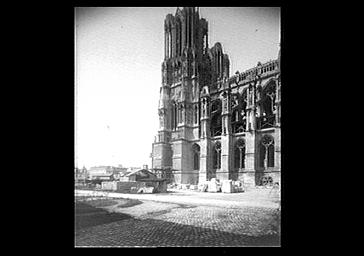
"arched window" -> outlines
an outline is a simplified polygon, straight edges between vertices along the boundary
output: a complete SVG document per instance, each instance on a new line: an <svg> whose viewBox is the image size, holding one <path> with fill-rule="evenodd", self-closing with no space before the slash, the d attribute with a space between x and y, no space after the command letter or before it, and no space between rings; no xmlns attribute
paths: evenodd
<svg viewBox="0 0 364 256"><path fill-rule="evenodd" d="M246 130L246 116L247 94L247 90L246 90L242 93L241 97L239 94L234 95L234 97L232 109L233 109L232 113L231 122L232 132L234 133L238 133L245 132Z"/></svg>
<svg viewBox="0 0 364 256"><path fill-rule="evenodd" d="M211 128L211 135L214 136L220 136L222 133L222 127L221 108L221 100L215 100L215 101L211 103L211 125L210 130Z"/></svg>
<svg viewBox="0 0 364 256"><path fill-rule="evenodd" d="M177 125L177 105L174 103L172 103L171 119L171 129L174 130L176 129Z"/></svg>
<svg viewBox="0 0 364 256"><path fill-rule="evenodd" d="M192 46L192 38L193 34L192 31L193 33L192 28L192 19L190 15L188 21L189 19L189 46Z"/></svg>
<svg viewBox="0 0 364 256"><path fill-rule="evenodd" d="M272 136L268 135L264 135L261 140L260 147L260 166L265 168L266 169L270 167L274 167L274 139Z"/></svg>
<svg viewBox="0 0 364 256"><path fill-rule="evenodd" d="M175 129L174 128L174 106L172 103L171 108L171 119L170 117L171 130Z"/></svg>
<svg viewBox="0 0 364 256"><path fill-rule="evenodd" d="M183 121L183 104L180 104L178 110L178 123L182 123Z"/></svg>
<svg viewBox="0 0 364 256"><path fill-rule="evenodd" d="M171 30L169 30L168 35L168 41L169 45L168 50L168 57L171 58L172 56L172 37Z"/></svg>
<svg viewBox="0 0 364 256"><path fill-rule="evenodd" d="M239 110L234 110L232 116L232 122L238 122L239 120Z"/></svg>
<svg viewBox="0 0 364 256"><path fill-rule="evenodd" d="M193 157L193 169L195 170L199 170L200 154L200 149L199 145L195 144L194 143L192 147Z"/></svg>
<svg viewBox="0 0 364 256"><path fill-rule="evenodd" d="M213 168L216 169L220 169L221 167L221 143L218 141L217 141L214 146L213 151Z"/></svg>
<svg viewBox="0 0 364 256"><path fill-rule="evenodd" d="M198 115L199 109L198 105L195 105L194 114L194 123L197 124L198 122Z"/></svg>
<svg viewBox="0 0 364 256"><path fill-rule="evenodd" d="M218 50L217 55L217 72L219 78L220 72L220 54Z"/></svg>
<svg viewBox="0 0 364 256"><path fill-rule="evenodd" d="M221 136L222 132L222 124L221 115L219 114L214 114L211 120L211 135L214 136Z"/></svg>
<svg viewBox="0 0 364 256"><path fill-rule="evenodd" d="M270 84L265 87L261 94L261 101L260 105L261 109L260 125L260 129L269 128L274 126L275 124L275 112L276 108L275 104L276 92L276 86L275 82L271 82Z"/></svg>
<svg viewBox="0 0 364 256"><path fill-rule="evenodd" d="M235 168L241 169L245 168L245 141L242 139L238 139L238 140L235 144L235 152L234 156Z"/></svg>
<svg viewBox="0 0 364 256"><path fill-rule="evenodd" d="M181 56L182 42L182 31L181 20L179 19L177 19L177 26L178 38L178 42L177 55L180 56Z"/></svg>

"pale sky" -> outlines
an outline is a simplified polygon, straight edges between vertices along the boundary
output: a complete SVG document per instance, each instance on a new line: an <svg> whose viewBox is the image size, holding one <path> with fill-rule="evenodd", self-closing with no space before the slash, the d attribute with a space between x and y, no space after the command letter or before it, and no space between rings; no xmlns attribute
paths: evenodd
<svg viewBox="0 0 364 256"><path fill-rule="evenodd" d="M107 7L80 7L75 9L75 125L75 166L88 168L97 165L106 165L141 166L146 163L151 168L152 144L157 133L159 121L158 114L159 88L161 85L161 64L164 58L164 20L167 14L175 14L177 7L140 7L136 8L128 7L113 8ZM263 62L276 59L278 55L280 38L280 8L245 7L200 7L200 15L208 21L209 37L209 47L220 41L224 51L230 57L230 77L238 70L242 71L255 67L258 61Z"/></svg>

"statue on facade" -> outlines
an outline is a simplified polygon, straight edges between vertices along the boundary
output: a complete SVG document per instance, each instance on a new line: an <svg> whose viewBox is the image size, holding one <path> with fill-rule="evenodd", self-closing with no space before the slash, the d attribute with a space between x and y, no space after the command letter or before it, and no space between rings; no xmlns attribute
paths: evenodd
<svg viewBox="0 0 364 256"><path fill-rule="evenodd" d="M160 119L160 128L164 127L164 120L163 116L160 116L159 121Z"/></svg>
<svg viewBox="0 0 364 256"><path fill-rule="evenodd" d="M238 97L239 96L235 95L233 97L232 103L232 107L235 107L239 105L238 98Z"/></svg>
<svg viewBox="0 0 364 256"><path fill-rule="evenodd" d="M248 96L249 100L249 105L252 106L253 104L253 90L251 86L249 89L248 95L249 94Z"/></svg>
<svg viewBox="0 0 364 256"><path fill-rule="evenodd" d="M272 92L268 92L267 95L270 99L270 105L272 113L274 113L275 109L275 95L276 95L274 91L270 91Z"/></svg>
<svg viewBox="0 0 364 256"><path fill-rule="evenodd" d="M223 97L222 104L223 108L223 112L227 112L228 110L228 96L226 92L224 92L222 96L223 96L222 99Z"/></svg>
<svg viewBox="0 0 364 256"><path fill-rule="evenodd" d="M255 91L256 92L255 95L256 101L258 101L262 98L260 97L261 95L261 88L259 85Z"/></svg>
<svg viewBox="0 0 364 256"><path fill-rule="evenodd" d="M187 61L184 61L182 65L182 70L183 76L187 76L188 75L187 70Z"/></svg>
<svg viewBox="0 0 364 256"><path fill-rule="evenodd" d="M246 117L246 111L244 109L240 111L242 112L240 113L242 118L245 119Z"/></svg>
<svg viewBox="0 0 364 256"><path fill-rule="evenodd" d="M206 99L204 98L202 102L202 115L205 116L206 116L206 107L207 103L206 105Z"/></svg>

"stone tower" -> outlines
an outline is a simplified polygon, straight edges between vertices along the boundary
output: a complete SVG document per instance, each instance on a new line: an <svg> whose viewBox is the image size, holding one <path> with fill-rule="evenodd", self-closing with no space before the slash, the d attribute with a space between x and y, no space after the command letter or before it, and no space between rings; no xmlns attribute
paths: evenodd
<svg viewBox="0 0 364 256"><path fill-rule="evenodd" d="M164 50L165 56L162 66L162 84L160 88L160 96L158 113L160 122L158 134L153 145L153 168L170 167L175 170L175 182L180 183L198 183L200 160L200 153L204 154L207 149L205 145L200 146L201 126L206 130L204 137L209 137L208 123L201 114L200 108L201 102L200 95L202 87L210 85L214 81L222 80L229 77L229 60L227 55L223 54L221 44L217 43L211 50L208 46L208 22L199 16L198 8L185 6L182 10L178 8L174 16L169 13L166 17L164 27L165 37ZM206 162L201 163L201 168L207 171Z"/></svg>

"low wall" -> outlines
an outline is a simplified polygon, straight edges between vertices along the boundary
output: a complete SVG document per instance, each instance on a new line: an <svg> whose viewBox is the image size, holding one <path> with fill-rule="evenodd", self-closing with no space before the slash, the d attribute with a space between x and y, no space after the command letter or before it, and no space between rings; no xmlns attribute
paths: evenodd
<svg viewBox="0 0 364 256"><path fill-rule="evenodd" d="M134 181L118 181L117 183L117 187L116 191L125 193L129 193L132 187L136 187L138 186L138 182Z"/></svg>
<svg viewBox="0 0 364 256"><path fill-rule="evenodd" d="M143 187L154 187L155 189L154 191L159 193L163 193L167 192L167 181L166 181L160 180L162 181L150 181L138 182L140 183L138 188Z"/></svg>
<svg viewBox="0 0 364 256"><path fill-rule="evenodd" d="M116 182L110 181L112 182L107 181L106 182L102 182L101 185L101 189L104 190L110 190L115 191L117 189L117 185Z"/></svg>
<svg viewBox="0 0 364 256"><path fill-rule="evenodd" d="M167 192L167 185L166 181L115 181L111 182L102 182L101 189L103 190L116 191L122 193L130 193L132 187L135 187L136 189L137 190L143 187L153 187L155 188L155 192Z"/></svg>

